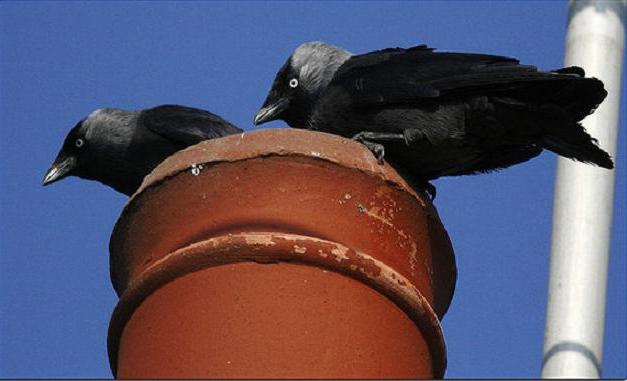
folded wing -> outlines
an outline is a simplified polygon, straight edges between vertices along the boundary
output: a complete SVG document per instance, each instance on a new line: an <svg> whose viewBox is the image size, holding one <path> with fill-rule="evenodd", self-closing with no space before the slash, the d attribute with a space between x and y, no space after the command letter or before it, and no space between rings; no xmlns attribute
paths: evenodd
<svg viewBox="0 0 627 381"><path fill-rule="evenodd" d="M567 68L549 72L540 72L533 66L520 64L518 60L509 57L479 54L436 52L423 44L409 49L393 48L351 57L337 72L331 84L333 86L340 86L350 93L355 104L367 106L408 104L427 105L434 101L438 102L445 98L479 95L512 97L518 100L536 103L550 102L565 108L568 112L573 114L573 120L578 121L590 113L604 98L606 93L601 82L593 78L584 78L583 69L576 67Z"/></svg>
<svg viewBox="0 0 627 381"><path fill-rule="evenodd" d="M171 141L184 147L195 144L201 141L225 136L242 132L242 130L216 115L207 111L199 109L175 105L164 105L143 111L140 117L139 123L155 133Z"/></svg>

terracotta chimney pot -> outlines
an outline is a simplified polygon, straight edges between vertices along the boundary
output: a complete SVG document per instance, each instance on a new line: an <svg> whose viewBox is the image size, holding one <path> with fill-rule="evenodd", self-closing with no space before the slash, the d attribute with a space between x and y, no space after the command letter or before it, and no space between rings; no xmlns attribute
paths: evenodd
<svg viewBox="0 0 627 381"><path fill-rule="evenodd" d="M452 299L456 276L454 256L450 241L430 200L422 193L416 193L388 164L380 165L363 145L337 136L297 129L269 129L203 142L173 155L147 176L138 192L129 200L116 224L110 242L112 282L120 300L112 316L108 341L110 365L117 378L443 378L446 365L446 352L439 322Z"/></svg>

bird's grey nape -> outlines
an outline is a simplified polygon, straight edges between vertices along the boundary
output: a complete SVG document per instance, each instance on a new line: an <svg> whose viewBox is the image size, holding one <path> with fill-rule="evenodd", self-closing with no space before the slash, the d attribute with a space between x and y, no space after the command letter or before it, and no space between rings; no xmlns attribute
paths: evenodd
<svg viewBox="0 0 627 381"><path fill-rule="evenodd" d="M124 156L124 152L134 137L133 131L136 131L136 126L141 110L127 110L112 108L104 108L93 111L84 121L86 139L99 148L106 146L111 150L118 150L117 155ZM106 156L115 155L114 153L101 152ZM107 142L104 146L100 143Z"/></svg>
<svg viewBox="0 0 627 381"><path fill-rule="evenodd" d="M113 108L102 108L94 111L85 119L84 123L86 130L86 136L89 140L93 134L100 134L105 133L109 135L116 130L110 127L114 126L118 128L132 129L135 123L140 111L131 111Z"/></svg>
<svg viewBox="0 0 627 381"><path fill-rule="evenodd" d="M291 57L292 67L298 72L302 84L308 92L313 93L317 92L325 88L331 81L338 68L353 55L350 52L332 45L327 44L320 42L307 42L302 44L296 49Z"/></svg>

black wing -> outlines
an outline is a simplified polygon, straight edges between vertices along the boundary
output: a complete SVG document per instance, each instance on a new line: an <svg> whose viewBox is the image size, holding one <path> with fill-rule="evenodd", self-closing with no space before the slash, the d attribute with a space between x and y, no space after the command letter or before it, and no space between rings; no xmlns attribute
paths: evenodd
<svg viewBox="0 0 627 381"><path fill-rule="evenodd" d="M242 130L216 115L204 110L182 106L174 105L163 105L148 109L143 111L140 116L139 123L153 132L169 140L182 145L187 146L195 144L201 141L225 136L242 132Z"/></svg>
<svg viewBox="0 0 627 381"><path fill-rule="evenodd" d="M330 86L340 86L350 93L354 102L365 105L408 103L452 95L492 91L496 93L524 88L528 84L546 81L569 79L580 76L581 72L580 68L563 69L554 73L538 72L535 66L520 65L518 60L509 57L479 54L436 52L423 44L409 49L393 48L351 57L338 71Z"/></svg>

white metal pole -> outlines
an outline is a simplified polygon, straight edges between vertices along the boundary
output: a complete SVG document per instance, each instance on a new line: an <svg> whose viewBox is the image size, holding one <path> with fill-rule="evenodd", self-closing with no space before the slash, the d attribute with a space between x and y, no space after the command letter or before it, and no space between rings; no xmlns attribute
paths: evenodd
<svg viewBox="0 0 627 381"><path fill-rule="evenodd" d="M601 378L609 247L612 219L615 172L559 158L555 186L550 274L542 370L542 378ZM587 76L593 76L602 80L609 94L595 113L585 119L584 126L591 135L597 138L601 147L606 150L615 158L618 123L625 30L626 0L571 0L569 7L569 20L566 38L565 66L577 65L584 68Z"/></svg>

